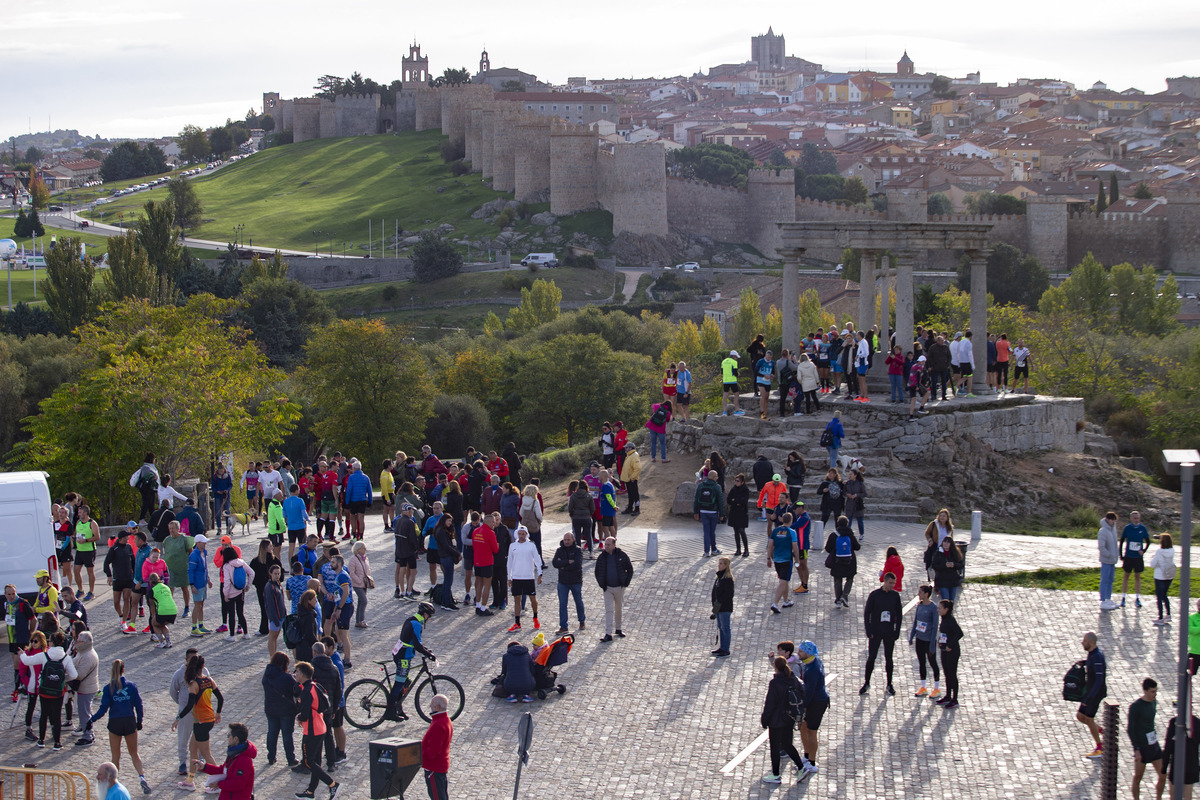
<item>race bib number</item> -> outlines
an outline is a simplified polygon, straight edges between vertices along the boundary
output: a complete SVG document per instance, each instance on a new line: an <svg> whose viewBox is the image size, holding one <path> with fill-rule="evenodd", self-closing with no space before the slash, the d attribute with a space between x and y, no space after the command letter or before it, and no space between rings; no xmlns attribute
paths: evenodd
<svg viewBox="0 0 1200 800"><path fill-rule="evenodd" d="M947 635L943 633L939 635L938 640L939 644L947 644Z"/></svg>
<svg viewBox="0 0 1200 800"><path fill-rule="evenodd" d="M928 627L927 622L922 620L917 622L916 627L917 632L922 633L927 632Z"/></svg>
<svg viewBox="0 0 1200 800"><path fill-rule="evenodd" d="M88 534L77 534L76 539L80 542L85 542L88 538Z"/></svg>
<svg viewBox="0 0 1200 800"><path fill-rule="evenodd" d="M5 623L7 627L15 627L16 623L16 619L15 615L11 614L6 614L5 619Z"/></svg>
<svg viewBox="0 0 1200 800"><path fill-rule="evenodd" d="M1152 746L1158 744L1157 736L1155 731L1151 731L1146 734L1147 745Z"/></svg>
<svg viewBox="0 0 1200 800"><path fill-rule="evenodd" d="M880 616L881 622L891 622L891 615L890 611L882 611Z"/></svg>
<svg viewBox="0 0 1200 800"><path fill-rule="evenodd" d="M1131 554L1136 554L1140 553L1141 549L1141 542L1133 541L1129 541L1127 548L1127 552Z"/></svg>

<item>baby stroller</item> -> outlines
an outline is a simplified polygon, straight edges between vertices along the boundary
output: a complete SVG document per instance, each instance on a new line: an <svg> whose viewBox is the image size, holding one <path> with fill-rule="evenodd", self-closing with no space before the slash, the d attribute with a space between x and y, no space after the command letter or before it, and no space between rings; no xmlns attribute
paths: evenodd
<svg viewBox="0 0 1200 800"><path fill-rule="evenodd" d="M557 691L561 696L567 690L565 685L556 683L558 675L553 668L562 666L568 662L568 656L574 641L573 635L566 634L552 642L539 652L534 662L533 670L536 683L536 694L539 699L545 699L550 691Z"/></svg>

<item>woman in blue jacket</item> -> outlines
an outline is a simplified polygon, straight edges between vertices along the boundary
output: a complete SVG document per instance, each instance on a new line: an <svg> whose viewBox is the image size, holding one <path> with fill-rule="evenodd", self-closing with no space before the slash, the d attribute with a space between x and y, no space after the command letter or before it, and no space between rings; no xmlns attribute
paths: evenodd
<svg viewBox="0 0 1200 800"><path fill-rule="evenodd" d="M522 702L532 702L532 694L536 687L536 683L533 672L533 663L528 648L515 641L508 643L508 648L502 660L501 683L508 694L507 701L511 703Z"/></svg>
<svg viewBox="0 0 1200 800"><path fill-rule="evenodd" d="M107 723L112 763L119 768L122 739L125 744L134 767L138 773L141 787L145 793L150 793L151 788L144 774L143 763L138 753L137 742L143 719L143 704L136 685L123 677L124 665L122 660L118 659L112 662L110 682L104 687L99 708L85 725L89 732L93 724L107 713L109 718Z"/></svg>
<svg viewBox="0 0 1200 800"><path fill-rule="evenodd" d="M261 680L264 691L264 709L267 720L267 746L268 764L275 764L279 737L282 732L284 752L289 766L294 767L298 764L294 749L294 727L297 711L295 696L299 690L299 685L289 670L290 657L283 651L273 654Z"/></svg>

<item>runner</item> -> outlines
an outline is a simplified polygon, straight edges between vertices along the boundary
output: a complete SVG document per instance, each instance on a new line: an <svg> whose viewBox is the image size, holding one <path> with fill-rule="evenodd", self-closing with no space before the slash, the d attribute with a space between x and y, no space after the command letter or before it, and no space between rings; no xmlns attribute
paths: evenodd
<svg viewBox="0 0 1200 800"><path fill-rule="evenodd" d="M410 502L401 504L400 516L393 521L394 549L394 577L395 585L394 598L415 599L414 588L417 569L417 558L422 548L414 519L415 508Z"/></svg>
<svg viewBox="0 0 1200 800"><path fill-rule="evenodd" d="M240 488L244 489L246 494L248 507L247 511L251 516L252 520L257 520L261 509L259 494L259 474L260 462L249 462L247 468L243 473L239 483Z"/></svg>
<svg viewBox="0 0 1200 800"><path fill-rule="evenodd" d="M178 609L168 586L162 582L159 573L150 573L148 582L151 610L151 625L158 640L156 647L160 649L166 649L172 647L168 626L176 621Z"/></svg>
<svg viewBox="0 0 1200 800"><path fill-rule="evenodd" d="M1147 677L1142 681L1143 695L1129 706L1127 718L1127 731L1134 753L1134 771L1130 792L1135 800L1140 800L1140 786L1147 765L1150 765L1157 776L1156 798L1161 798L1165 787L1166 775L1163 766L1163 753L1158 741L1155 726L1156 703L1158 683L1153 678Z"/></svg>
<svg viewBox="0 0 1200 800"><path fill-rule="evenodd" d="M298 717L301 723L302 741L302 766L310 772L308 788L293 795L300 800L309 800L314 797L317 783L324 782L329 790L329 799L334 800L340 787L321 766L321 755L327 731L324 715L330 706L330 699L314 680L314 670L310 663L302 661L295 665L294 674L300 685L300 705Z"/></svg>
<svg viewBox="0 0 1200 800"><path fill-rule="evenodd" d="M937 656L938 607L931 600L933 587L926 584L921 586L918 591L919 603L915 606L913 624L908 637L909 644L914 645L919 667L920 687L914 697L930 697L937 700L941 695L939 670ZM933 677L933 692L927 689L927 663Z"/></svg>
<svg viewBox="0 0 1200 800"><path fill-rule="evenodd" d="M340 487L336 470L330 469L324 461L319 461L314 478L316 497L315 505L318 511L317 528L316 533L318 539L333 540L334 536L334 517L338 510L338 492Z"/></svg>
<svg viewBox="0 0 1200 800"><path fill-rule="evenodd" d="M941 656L942 668L946 678L946 696L934 702L949 711L959 707L958 696L959 683L958 676L958 666L961 654L960 641L964 634L953 614L954 604L952 600L943 599L937 604L940 617L937 641Z"/></svg>
<svg viewBox="0 0 1200 800"><path fill-rule="evenodd" d="M800 731L803 750L803 769L809 775L814 774L818 771L817 758L819 748L818 733L824 715L830 706L830 699L826 687L826 678L823 663L819 658L817 645L810 640L800 642L798 655L803 667L802 679L805 687L805 710L804 719Z"/></svg>
<svg viewBox="0 0 1200 800"><path fill-rule="evenodd" d="M135 554L128 542L131 528L127 527L118 533L117 542L108 549L103 566L103 571L107 578L107 583L112 589L112 601L119 620L122 634L131 634L137 632L133 622L133 594ZM48 573L45 573L47 583L49 583ZM35 611L39 610L35 603ZM136 522L131 526L136 528Z"/></svg>
<svg viewBox="0 0 1200 800"><path fill-rule="evenodd" d="M1141 608L1140 592L1141 574L1144 570L1144 554L1150 543L1149 532L1141 522L1140 512L1132 511L1129 516L1130 522L1124 527L1118 544L1121 549L1122 565L1124 572L1120 608L1125 606L1130 573L1134 574L1135 590L1135 606Z"/></svg>
<svg viewBox="0 0 1200 800"><path fill-rule="evenodd" d="M119 767L122 740L125 744L134 767L138 774L142 790L148 795L152 790L144 774L143 762L138 753L138 733L141 729L143 718L143 704L136 685L124 678L124 662L117 658L112 664L110 681L103 689L99 709L87 722L86 729L90 730L95 721L108 714L109 719L107 724L112 762Z"/></svg>
<svg viewBox="0 0 1200 800"><path fill-rule="evenodd" d="M857 571L857 558L854 552L860 549L861 545L850 529L848 520L843 516L837 519L834 531L830 532L827 538L824 550L828 554L825 563L830 570L834 580L835 592L835 607L848 608L850 591Z"/></svg>
<svg viewBox="0 0 1200 800"><path fill-rule="evenodd" d="M864 607L864 624L869 640L869 648L865 671L865 680L859 691L859 695L864 695L869 691L872 674L881 643L885 654L886 693L890 696L896 694L893 685L893 658L894 644L900 633L900 626L903 609L899 593L895 591L896 577L888 572L884 577L882 586L871 592Z"/></svg>
<svg viewBox="0 0 1200 800"><path fill-rule="evenodd" d="M1098 760L1103 754L1099 725L1094 721L1101 701L1107 696L1106 675L1106 658L1098 646L1097 634L1089 631L1083 635L1082 646L1087 654L1085 694L1076 714L1076 719L1086 727L1093 738L1095 749L1084 757Z"/></svg>
<svg viewBox="0 0 1200 800"><path fill-rule="evenodd" d="M192 738L189 747L190 760L186 779L177 784L180 788L195 789L194 777L200 766L199 756L204 756L204 763L215 763L209 742L212 728L220 722L224 700L220 691L205 669L205 658L199 654L189 659L185 673L185 681L188 692L187 702L179 712L171 727L172 732L176 731L181 720L190 713L193 718ZM215 711L211 702L215 696L216 702Z"/></svg>
<svg viewBox="0 0 1200 800"><path fill-rule="evenodd" d="M739 473L734 479L734 485L729 491L726 501L727 511L727 524L733 528L735 540L735 556L747 557L749 553L747 534L748 522L748 508L750 493L744 473Z"/></svg>
<svg viewBox="0 0 1200 800"><path fill-rule="evenodd" d="M88 593L81 599L85 602L94 599L95 580L94 565L97 544L100 539L98 524L90 518L90 508L84 504L77 508L78 517L75 526L75 545L74 570L75 582L82 592L81 570L86 569L88 580Z"/></svg>
<svg viewBox="0 0 1200 800"><path fill-rule="evenodd" d="M509 592L513 599L515 622L507 631L514 632L521 629L521 616L524 598L528 597L530 601L535 629L540 628L536 588L542 581L541 559L534 544L528 540L528 531L523 527L517 527L517 541L510 546L508 556Z"/></svg>
<svg viewBox="0 0 1200 800"><path fill-rule="evenodd" d="M739 354L737 350L731 350L726 358L721 361L722 377L722 415L730 415L737 411L736 405L738 398L738 389L737 374Z"/></svg>
<svg viewBox="0 0 1200 800"><path fill-rule="evenodd" d="M781 600L783 608L790 607L794 604L788 597L791 576L794 562L799 559L798 541L797 534L789 525L791 521L791 515L785 513L781 520L781 525L773 530L768 536L771 543L771 549L767 560L773 565L778 579L772 597L770 609L773 614L781 613L780 606Z"/></svg>
<svg viewBox="0 0 1200 800"><path fill-rule="evenodd" d="M206 551L207 537L201 534L194 537L194 546L188 558L187 575L192 594L194 605L193 610L191 636L202 636L213 632L203 625L204 617L204 607L208 589L212 588L212 583L209 576Z"/></svg>
<svg viewBox="0 0 1200 800"><path fill-rule="evenodd" d="M481 520L479 525L475 527L471 535L470 545L473 552L474 578L475 593L474 598L476 616L494 616L494 611L488 608L495 558L500 549L495 532L488 523L492 517L487 520ZM478 512L472 512L473 518L479 518ZM464 541L464 549L468 543Z"/></svg>
<svg viewBox="0 0 1200 800"><path fill-rule="evenodd" d="M807 513L804 501L797 501L793 507L793 521L790 526L796 533L799 559L796 563L796 572L801 584L792 590L795 594L808 594L808 583L810 575L807 553L811 548L811 537L812 521Z"/></svg>

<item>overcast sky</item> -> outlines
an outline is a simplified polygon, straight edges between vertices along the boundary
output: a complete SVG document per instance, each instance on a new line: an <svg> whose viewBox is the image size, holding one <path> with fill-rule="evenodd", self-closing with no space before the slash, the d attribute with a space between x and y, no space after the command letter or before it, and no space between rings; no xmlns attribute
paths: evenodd
<svg viewBox="0 0 1200 800"><path fill-rule="evenodd" d="M847 4L762 1L746 6L714 0L644 0L634 3L600 4L537 0L500 4L487 0L432 3L356 0L335 4L313 0L191 3L138 0L28 0L5 9L3 59L6 77L0 116L0 136L62 128L106 136L174 135L184 124L213 125L260 107L262 91L278 91L285 97L309 95L319 75L360 73L384 83L401 76L401 59L414 39L420 43L435 75L450 66L477 69L481 50L487 46L493 67L516 67L555 84L577 75L596 78L688 75L716 64L749 60L749 37L772 28L787 37L787 52L823 64L827 70L871 69L890 72L906 48L919 72L933 71L954 77L981 70L983 80L1005 84L1020 77L1063 78L1084 88L1101 79L1114 89L1164 90L1166 76L1200 75L1200 20L1195 0L1092 0L1061 4L959 4L916 6L873 0Z"/></svg>

